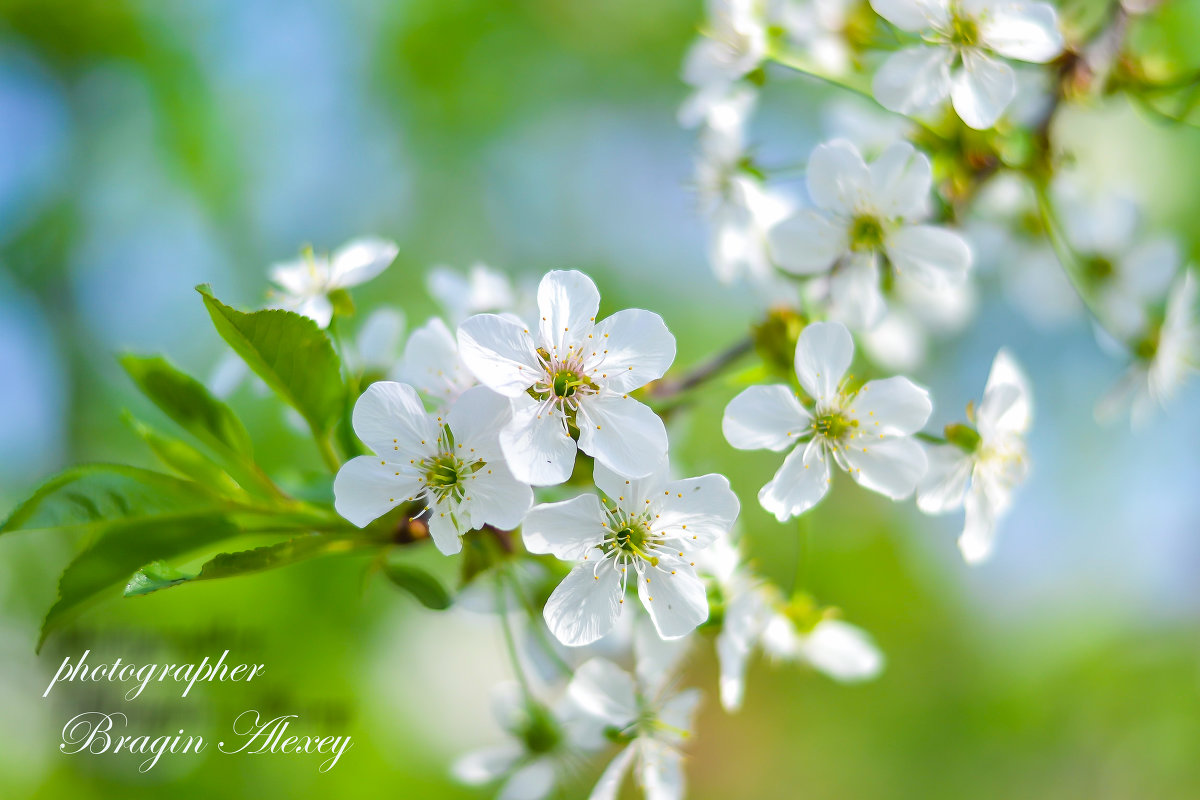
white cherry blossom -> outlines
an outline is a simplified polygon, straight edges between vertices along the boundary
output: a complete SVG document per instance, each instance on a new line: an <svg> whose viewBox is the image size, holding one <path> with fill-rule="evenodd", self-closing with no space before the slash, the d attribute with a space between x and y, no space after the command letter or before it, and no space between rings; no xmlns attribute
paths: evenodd
<svg viewBox="0 0 1200 800"><path fill-rule="evenodd" d="M1023 0L870 0L875 12L903 31L920 34L925 43L894 52L879 68L873 80L873 94L885 108L909 115L930 110L949 97L958 116L973 129L991 128L1017 96L1018 83L1015 71L1003 58L1042 64L1052 60L1064 50L1054 8L1046 3Z"/></svg>
<svg viewBox="0 0 1200 800"><path fill-rule="evenodd" d="M1151 321L1143 334L1132 346L1133 363L1115 387L1101 399L1096 408L1096 417L1103 422L1110 421L1128 409L1135 428L1144 426L1157 410L1161 409L1176 393L1190 374L1200 370L1200 326L1196 306L1199 287L1193 269L1188 267L1177 280L1169 295L1161 322Z"/></svg>
<svg viewBox="0 0 1200 800"><path fill-rule="evenodd" d="M685 789L681 747L690 735L693 717L701 699L699 690L689 689L673 694L670 688L678 660L685 651L679 646L638 636L635 649L637 653L636 678L607 659L594 658L580 666L568 686L568 694L578 705L604 723L625 746L606 767L588 800L616 800L622 781L631 768L647 800L682 800Z"/></svg>
<svg viewBox="0 0 1200 800"><path fill-rule="evenodd" d="M675 358L676 343L659 315L640 309L622 310L597 323L599 292L591 279L579 271L551 271L542 280L538 288L539 324L534 332L511 316L479 314L463 322L458 331L459 354L480 382L511 400L512 417L500 431L500 442L507 462L518 479L536 485L552 485L566 481L572 470L578 448L614 470L633 477L643 477L657 470L666 459L667 435L660 417L628 393L662 376Z"/></svg>
<svg viewBox="0 0 1200 800"><path fill-rule="evenodd" d="M600 639L612 629L621 613L628 584L635 581L638 593L660 636L669 639L683 637L708 618L706 590L694 571L695 555L729 532L739 512L739 502L724 476L713 474L669 482L665 469L642 479L628 479L597 463L594 476L597 487L607 496L607 504L593 493L565 501L540 505L529 512L522 530L525 547L532 553L549 553L564 561L578 562L548 599L543 614L552 633L567 646L582 646Z"/></svg>
<svg viewBox="0 0 1200 800"><path fill-rule="evenodd" d="M551 795L563 779L570 776L579 758L598 749L604 744L602 728L595 718L585 712L567 695L550 707L525 695L517 684L503 683L493 691L493 714L507 735L507 742L468 753L456 761L452 769L457 780L469 785L481 785L501 781L498 796L502 800L540 800Z"/></svg>
<svg viewBox="0 0 1200 800"><path fill-rule="evenodd" d="M352 420L355 433L376 454L354 457L342 466L334 480L335 508L344 517L361 528L396 507L411 503L421 504L429 511L429 532L439 550L448 555L460 552L462 534L489 524L505 530L517 527L532 504L531 487L515 479L504 463L495 434L508 418L509 406L505 399L480 386L462 394L444 417L428 414L413 386L384 380L370 385L355 404Z"/></svg>
<svg viewBox="0 0 1200 800"><path fill-rule="evenodd" d="M723 539L704 553L702 566L716 581L725 608L716 645L720 669L719 687L722 706L731 713L740 708L744 697L746 668L753 653L760 650L773 659L807 664L836 681L850 683L871 680L879 675L884 665L883 655L865 633L855 626L821 613L809 602L786 603L776 589L754 575L742 562L737 547Z"/></svg>
<svg viewBox="0 0 1200 800"><path fill-rule="evenodd" d="M895 272L938 292L962 283L972 262L971 249L957 232L921 222L928 217L932 172L929 159L904 141L893 144L868 166L853 143L840 139L817 146L808 162L807 187L815 208L798 211L768 231L772 261L787 271L804 276L828 273L828 296L840 310L839 317L855 328L870 328L880 320L886 308L881 286L881 259Z"/></svg>
<svg viewBox="0 0 1200 800"><path fill-rule="evenodd" d="M840 75L847 73L852 66L853 52L847 40L846 29L851 15L857 7L857 0L772 0L769 17L781 27L789 39L802 49L810 61L827 74Z"/></svg>
<svg viewBox="0 0 1200 800"><path fill-rule="evenodd" d="M382 273L395 259L399 249L395 242L377 238L368 237L354 240L336 250L330 255L317 255L308 249L299 260L274 265L270 272L271 280L280 288L273 294L275 306L297 312L314 320L322 328L327 327L333 316L333 306L328 294L339 289L346 289L368 281Z"/></svg>
<svg viewBox="0 0 1200 800"><path fill-rule="evenodd" d="M924 513L939 514L965 507L965 524L958 546L968 564L980 563L989 557L993 549L996 524L1010 506L1014 489L1024 480L1028 472L1025 438L1032 421L1032 395L1028 379L1010 354L1002 348L995 357L980 404L974 411L974 427L955 425L947 428L950 443L930 446L927 451L929 467L918 488L917 505Z"/></svg>
<svg viewBox="0 0 1200 800"><path fill-rule="evenodd" d="M413 331L405 345L403 356L392 376L397 380L412 385L439 408L446 408L461 394L477 384L474 376L461 359L455 337L442 319L433 317L420 327Z"/></svg>
<svg viewBox="0 0 1200 800"><path fill-rule="evenodd" d="M473 314L489 312L497 313L514 312L519 303L519 293L508 276L481 263L474 263L464 275L446 266L439 266L432 269L426 281L429 292L445 311L448 319L456 325Z"/></svg>
<svg viewBox="0 0 1200 800"><path fill-rule="evenodd" d="M767 36L764 0L706 0L707 19L704 28L705 35L694 43L686 54L683 69L683 81L697 88L731 83L742 78L760 66L767 53Z"/></svg>
<svg viewBox="0 0 1200 800"><path fill-rule="evenodd" d="M847 384L847 371L854 356L854 341L845 326L837 322L811 323L801 333L795 355L795 370L801 387L813 401L807 408L793 389L783 385L753 385L736 396L726 408L722 425L725 438L737 449L791 450L777 474L758 494L759 502L781 522L809 510L824 497L832 480L831 463L843 469L860 485L896 500L909 496L927 468L924 450L910 437L924 426L933 408L927 391L901 376L871 381L855 392Z"/></svg>

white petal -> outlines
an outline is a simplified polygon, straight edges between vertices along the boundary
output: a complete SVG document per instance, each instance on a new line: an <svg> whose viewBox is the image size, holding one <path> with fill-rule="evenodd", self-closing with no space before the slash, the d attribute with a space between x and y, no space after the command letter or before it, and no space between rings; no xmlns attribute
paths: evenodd
<svg viewBox="0 0 1200 800"><path fill-rule="evenodd" d="M644 576L636 576L639 595L661 637L665 639L676 639L687 635L708 618L709 610L704 585L695 574L688 562L673 556L660 558L658 569L647 569Z"/></svg>
<svg viewBox="0 0 1200 800"><path fill-rule="evenodd" d="M848 239L844 224L839 224L821 214L806 209L797 212L769 230L768 239L772 260L783 269L796 274L805 275L826 271L848 249Z"/></svg>
<svg viewBox="0 0 1200 800"><path fill-rule="evenodd" d="M355 348L358 368L378 367L384 369L390 368L397 355L399 344L405 328L405 316L401 311L387 307L377 309L370 314L359 330L355 338Z"/></svg>
<svg viewBox="0 0 1200 800"><path fill-rule="evenodd" d="M335 508L339 514L357 526L362 527L415 496L424 488L416 474L402 469L397 465L383 464L378 456L358 456L342 465L334 479Z"/></svg>
<svg viewBox="0 0 1200 800"><path fill-rule="evenodd" d="M646 510L647 500L657 500L666 485L669 466L665 460L659 469L642 478L630 478L612 470L597 460L594 465L594 483L602 491L619 507L628 512L640 513Z"/></svg>
<svg viewBox="0 0 1200 800"><path fill-rule="evenodd" d="M541 317L539 321L540 341L552 350L557 350L559 355L565 356L568 344L580 340L592 330L598 312L600 297L598 290L591 278L581 272L573 270L566 271L556 270L547 273L540 282L537 297Z"/></svg>
<svg viewBox="0 0 1200 800"><path fill-rule="evenodd" d="M995 537L996 511L982 485L976 485L967 493L964 504L966 512L964 529L958 541L958 545L965 561L969 564L975 565L986 561L992 553Z"/></svg>
<svg viewBox="0 0 1200 800"><path fill-rule="evenodd" d="M860 421L860 427L866 439L876 439L880 435L909 435L917 432L925 425L932 411L932 404L928 390L916 385L906 377L897 376L868 382L857 394L852 404L852 412Z"/></svg>
<svg viewBox="0 0 1200 800"><path fill-rule="evenodd" d="M520 481L537 486L554 485L566 481L570 476L575 461L576 445L567 432L561 411L554 407L547 408L524 393L512 400L512 420L500 433L500 444L510 471Z"/></svg>
<svg viewBox="0 0 1200 800"><path fill-rule="evenodd" d="M457 504L451 501L434 503L430 508L430 515L428 519L428 528L430 536L438 550L444 555L454 555L461 552L462 546L461 536L471 529L469 513L459 509Z"/></svg>
<svg viewBox="0 0 1200 800"><path fill-rule="evenodd" d="M604 526L606 517L599 500L594 494L585 494L566 501L541 504L531 509L526 517L522 530L523 543L529 552L540 554L552 554L559 559L567 561L580 561L590 554L599 557L601 553L595 548L605 537L607 530Z"/></svg>
<svg viewBox="0 0 1200 800"><path fill-rule="evenodd" d="M845 259L834 270L829 280L830 318L859 330L871 330L881 321L887 309L881 286L877 255L870 252L856 253Z"/></svg>
<svg viewBox="0 0 1200 800"><path fill-rule="evenodd" d="M886 243L887 256L897 274L905 275L933 290L942 291L962 283L972 262L971 249L959 234L944 228L926 225L903 226L890 234Z"/></svg>
<svg viewBox="0 0 1200 800"><path fill-rule="evenodd" d="M518 481L511 473L503 461L488 461L468 479L467 489L468 495L463 504L469 510L472 528L480 528L484 525L491 525L502 530L513 530L521 524L533 503L533 493L529 484Z"/></svg>
<svg viewBox="0 0 1200 800"><path fill-rule="evenodd" d="M1029 429L1032 419L1032 394L1028 378L1008 351L1002 348L996 355L988 377L983 399L978 409L976 417L981 435L989 442L1005 434L1021 434ZM1012 386L1012 391L1001 391L1002 386Z"/></svg>
<svg viewBox="0 0 1200 800"><path fill-rule="evenodd" d="M400 249L395 242L373 237L366 237L351 241L334 252L331 257L330 288L347 288L361 284L377 276L393 263Z"/></svg>
<svg viewBox="0 0 1200 800"><path fill-rule="evenodd" d="M457 453L460 457L472 461L480 459L493 460L500 457L498 438L499 431L511 420L512 405L509 399L484 386L477 386L463 392L453 404L444 417L454 435Z"/></svg>
<svg viewBox="0 0 1200 800"><path fill-rule="evenodd" d="M618 392L631 391L663 376L674 360L676 353L676 341L658 314L640 309L626 309L615 313L596 325L591 337L584 342L584 359L594 379Z"/></svg>
<svg viewBox="0 0 1200 800"><path fill-rule="evenodd" d="M681 800L684 796L684 776L682 766L682 756L676 748L651 738L645 738L638 741L641 757L638 771L639 781L645 793L646 800Z"/></svg>
<svg viewBox="0 0 1200 800"><path fill-rule="evenodd" d="M550 794L555 785L555 774L552 762L544 757L525 765L515 772L505 783L497 796L497 800L542 800Z"/></svg>
<svg viewBox="0 0 1200 800"><path fill-rule="evenodd" d="M703 476L670 482L656 504L657 516L654 522L654 530L664 535L680 538L695 551L707 547L717 539L728 534L740 511L740 504L725 475L709 474Z"/></svg>
<svg viewBox="0 0 1200 800"><path fill-rule="evenodd" d="M588 800L616 800L619 791L624 778L629 769L636 752L632 745L622 749L606 767L593 790L589 796Z"/></svg>
<svg viewBox="0 0 1200 800"><path fill-rule="evenodd" d="M333 318L333 307L331 302L325 294L317 294L302 299L294 311L315 321L320 328L327 328Z"/></svg>
<svg viewBox="0 0 1200 800"><path fill-rule="evenodd" d="M723 708L730 713L740 709L743 700L747 665L758 626L758 604L753 593L747 592L729 599L727 603L720 633L717 638L716 647L720 669L719 686L720 700Z"/></svg>
<svg viewBox="0 0 1200 800"><path fill-rule="evenodd" d="M667 457L668 441L664 423L649 407L630 397L616 394L598 394L581 402L577 417L579 432L578 447L615 471L633 478L644 477L661 468Z"/></svg>
<svg viewBox="0 0 1200 800"><path fill-rule="evenodd" d="M270 280L290 295L301 297L323 292L328 279L329 267L327 261L322 258L304 258L293 261L278 263L271 266L269 272Z"/></svg>
<svg viewBox="0 0 1200 800"><path fill-rule="evenodd" d="M807 183L810 195L814 203L821 208L845 216L851 216L870 196L870 176L868 168L857 149L850 141L837 139L817 146L810 157L807 169Z"/></svg>
<svg viewBox="0 0 1200 800"><path fill-rule="evenodd" d="M846 373L853 358L854 350L853 339L845 326L837 322L818 322L807 325L800 335L795 355L795 370L801 386L821 406L833 402L837 396L838 385Z"/></svg>
<svg viewBox="0 0 1200 800"><path fill-rule="evenodd" d="M513 397L524 393L543 371L533 340L528 331L511 317L482 313L465 320L458 329L458 351L464 363L481 383L506 396Z"/></svg>
<svg viewBox="0 0 1200 800"><path fill-rule="evenodd" d="M568 687L568 694L582 709L612 725L623 727L636 719L639 713L634 682L630 674L604 658L593 658L581 665L575 672Z"/></svg>
<svg viewBox="0 0 1200 800"><path fill-rule="evenodd" d="M764 509L775 515L778 521L783 522L806 511L816 505L824 496L828 490L830 482L830 470L828 461L820 443L814 441L798 447L789 454L771 481L760 490L758 498Z"/></svg>
<svg viewBox="0 0 1200 800"><path fill-rule="evenodd" d="M928 465L926 473L919 483L917 491L917 504L919 509L926 514L938 514L950 511L962 506L974 460L959 447L947 444L927 447L926 451Z"/></svg>
<svg viewBox="0 0 1200 800"><path fill-rule="evenodd" d="M677 730L673 731L663 731L660 738L666 739L670 743L680 743L684 738L677 731L690 731L693 725L693 718L699 706L703 696L699 689L687 689L666 700L659 711L658 718L663 722Z"/></svg>
<svg viewBox="0 0 1200 800"><path fill-rule="evenodd" d="M1036 63L1045 63L1059 55L1063 49L1063 39L1058 27L1055 9L1046 3L1008 0L1004 2L989 3L989 12L980 19L980 39L983 44L1005 57Z"/></svg>
<svg viewBox="0 0 1200 800"><path fill-rule="evenodd" d="M932 168L928 157L917 151L909 142L899 141L888 147L870 166L872 190L875 207L886 217L892 218L919 219L927 213L929 196L932 186Z"/></svg>
<svg viewBox="0 0 1200 800"><path fill-rule="evenodd" d="M732 399L725 410L722 423L724 436L733 447L744 450L761 449L780 451L795 444L799 436L807 432L811 423L811 415L799 402L794 391L785 385L755 385L747 388Z"/></svg>
<svg viewBox="0 0 1200 800"><path fill-rule="evenodd" d="M687 655L691 652L691 638L668 640L662 638L655 627L643 618L639 617L634 627L634 637L633 648L635 659L635 677L642 694L651 697L658 696L660 692L676 680Z"/></svg>
<svg viewBox="0 0 1200 800"><path fill-rule="evenodd" d="M460 393L475 382L475 378L459 357L457 343L453 334L440 318L434 317L421 327L413 331L405 345L403 358L395 376L403 382L410 383L422 393L444 404L448 404Z"/></svg>
<svg viewBox="0 0 1200 800"><path fill-rule="evenodd" d="M358 437L379 456L405 455L404 462L415 455L426 455L434 452L438 435L438 428L428 414L415 390L410 385L389 381L379 381L370 385L357 400L352 415L353 428Z"/></svg>
<svg viewBox="0 0 1200 800"><path fill-rule="evenodd" d="M925 452L917 442L907 437L897 438L887 438L862 444L865 440L860 438L843 450L843 455L850 467L849 473L853 479L861 485L895 500L903 499L912 494L918 482L923 476L927 467Z"/></svg>
<svg viewBox="0 0 1200 800"><path fill-rule="evenodd" d="M468 785L480 785L494 781L509 771L523 753L515 744L504 744L469 752L457 760L452 767L452 773L457 780Z"/></svg>
<svg viewBox="0 0 1200 800"><path fill-rule="evenodd" d="M620 614L622 589L619 571L615 568L611 560L604 560L596 564L586 560L573 569L556 588L546 603L543 615L550 630L561 643L571 647L591 644L604 636L612 630Z"/></svg>
<svg viewBox="0 0 1200 800"><path fill-rule="evenodd" d="M1177 242L1170 238L1156 238L1136 245L1121 260L1118 266L1120 287L1141 303L1157 301L1168 291L1182 261Z"/></svg>
<svg viewBox="0 0 1200 800"><path fill-rule="evenodd" d="M882 17L900 29L911 32L920 32L945 23L949 18L948 3L944 0L871 0L870 6Z"/></svg>
<svg viewBox="0 0 1200 800"><path fill-rule="evenodd" d="M802 641L801 650L803 657L817 669L830 677L842 682L857 682L873 679L882 671L884 658L866 633L854 626L839 620L826 619L821 621Z"/></svg>
<svg viewBox="0 0 1200 800"><path fill-rule="evenodd" d="M954 108L965 124L977 130L984 130L992 127L1015 97L1017 88L1015 74L1012 67L977 50L969 50L963 53L963 67L954 75L951 95Z"/></svg>
<svg viewBox="0 0 1200 800"><path fill-rule="evenodd" d="M878 69L872 82L872 91L879 103L889 110L904 114L912 114L930 109L940 104L951 92L950 66L955 56L952 50L943 47L919 45L894 53Z"/></svg>

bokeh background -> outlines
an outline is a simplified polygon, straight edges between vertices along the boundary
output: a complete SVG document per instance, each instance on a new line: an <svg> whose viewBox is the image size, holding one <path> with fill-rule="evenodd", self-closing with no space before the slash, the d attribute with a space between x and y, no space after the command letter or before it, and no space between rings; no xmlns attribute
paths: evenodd
<svg viewBox="0 0 1200 800"><path fill-rule="evenodd" d="M677 126L678 66L703 14L699 3L680 0L410 0L295 3L282 0L2 0L0 19L0 512L6 512L51 472L93 460L150 463L120 415L122 408L161 422L119 371L116 352L160 352L204 378L224 353L192 286L209 281L222 298L251 306L264 300L266 265L293 256L305 242L326 249L365 232L400 241L398 264L355 294L360 309L396 304L414 327L434 312L422 283L429 265L486 262L521 278L566 265L590 271L604 290L604 313L634 305L661 312L680 340L679 365L693 363L741 337L756 307L748 293L719 287L709 271L691 178L694 138ZM728 717L716 706L714 658L705 650L691 677L709 692L688 766L693 798L1200 797L1200 393L1195 381L1148 430L1097 427L1091 406L1119 372L1083 319L1039 329L986 283L974 327L940 347L913 377L933 387L939 425L980 392L994 350L1007 344L1032 373L1037 403L1032 476L1006 523L993 561L968 570L953 545L959 519L929 519L845 484L813 514L800 572L803 587L873 633L889 660L878 682L847 688L796 667L753 666L744 712ZM75 542L14 533L0 539L0 786L5 797L174 797L487 796L452 784L446 768L457 753L497 738L486 704L491 683L509 676L498 630L486 617L426 611L351 559L322 561L232 581L216 581L98 606L35 657L36 630ZM1069 112L1060 133L1088 177L1141 199L1151 227L1175 230L1193 257L1200 251L1200 130L1150 120L1119 99ZM328 775L305 755L168 757L141 776L133 756L60 756L59 728L79 710L125 710L133 728L157 735L177 726L212 735L249 707L301 714L300 727L353 735L356 745ZM719 414L735 387L717 384L673 430L677 463L690 473L725 471L744 498L744 536L761 569L787 586L797 557L796 527L776 525L752 500L778 458L734 451L719 437ZM127 704L105 683L43 691L64 656L166 662L218 655L228 647L233 660L268 664L263 684L203 687L184 700L166 686ZM828 89L772 73L753 135L765 159L798 164L823 134ZM245 387L233 397L267 466L285 478L321 469L273 403ZM1169 24L1138 31L1136 46L1182 71L1200 67L1200 3L1167 2Z"/></svg>

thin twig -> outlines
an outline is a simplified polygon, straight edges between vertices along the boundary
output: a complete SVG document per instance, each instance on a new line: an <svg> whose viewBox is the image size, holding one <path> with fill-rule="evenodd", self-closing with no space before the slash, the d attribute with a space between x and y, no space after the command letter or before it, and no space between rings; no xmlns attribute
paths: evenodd
<svg viewBox="0 0 1200 800"><path fill-rule="evenodd" d="M676 379L663 379L654 383L647 387L647 395L654 400L661 401L674 399L692 389L705 383L715 377L742 357L753 350L754 342L753 337L747 336Z"/></svg>

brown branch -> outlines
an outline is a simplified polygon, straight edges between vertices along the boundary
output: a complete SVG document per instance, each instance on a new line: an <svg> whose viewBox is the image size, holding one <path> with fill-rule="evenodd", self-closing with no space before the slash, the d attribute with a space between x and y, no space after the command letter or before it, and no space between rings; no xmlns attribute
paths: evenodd
<svg viewBox="0 0 1200 800"><path fill-rule="evenodd" d="M747 336L720 352L675 379L664 378L647 386L646 391L648 398L657 401L665 401L675 399L686 392L711 380L754 349L754 341L751 336Z"/></svg>

